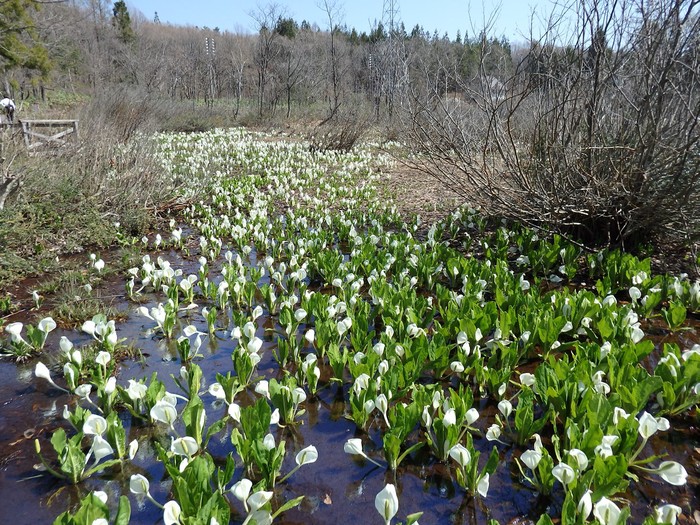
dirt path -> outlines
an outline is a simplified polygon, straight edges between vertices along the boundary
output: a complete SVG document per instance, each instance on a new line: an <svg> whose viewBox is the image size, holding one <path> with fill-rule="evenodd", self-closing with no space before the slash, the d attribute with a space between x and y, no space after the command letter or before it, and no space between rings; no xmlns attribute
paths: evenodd
<svg viewBox="0 0 700 525"><path fill-rule="evenodd" d="M385 195L394 199L400 213L408 220L414 214L419 215L425 229L435 222L443 218L463 203L462 198L437 180L417 170L397 163L387 169L383 183L383 190Z"/></svg>

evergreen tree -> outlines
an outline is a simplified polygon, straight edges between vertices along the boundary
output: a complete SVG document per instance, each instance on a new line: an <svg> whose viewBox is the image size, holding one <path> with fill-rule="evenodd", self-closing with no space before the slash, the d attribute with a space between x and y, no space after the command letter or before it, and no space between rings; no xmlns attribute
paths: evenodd
<svg viewBox="0 0 700 525"><path fill-rule="evenodd" d="M285 18L279 17L276 24L275 31L280 35L289 38L294 38L299 30L299 28L296 22L293 18Z"/></svg>
<svg viewBox="0 0 700 525"><path fill-rule="evenodd" d="M125 2L123 0L119 0L114 3L113 10L113 24L118 32L119 38L122 42L127 43L133 42L135 38L128 9Z"/></svg>
<svg viewBox="0 0 700 525"><path fill-rule="evenodd" d="M40 72L43 77L51 70L51 64L47 50L39 40L31 13L39 8L39 4L30 0L1 0L0 5L0 71L4 76L9 71L15 68L23 68Z"/></svg>

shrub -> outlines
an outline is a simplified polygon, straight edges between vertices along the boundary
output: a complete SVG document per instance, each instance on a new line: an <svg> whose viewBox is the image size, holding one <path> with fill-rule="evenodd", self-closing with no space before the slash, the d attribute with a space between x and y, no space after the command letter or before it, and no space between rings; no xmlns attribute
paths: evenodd
<svg viewBox="0 0 700 525"><path fill-rule="evenodd" d="M491 45L483 39L479 72L472 80L452 76L458 94L453 101L434 91L413 95L408 130L418 153L418 165L488 213L563 232L586 243L633 245L657 235L681 232L692 239L698 236L700 156L700 92L700 19L692 1L664 0L650 4L639 1L580 0L574 3L577 15L573 42L561 43L555 36L564 28L556 22L506 67L488 66Z"/></svg>

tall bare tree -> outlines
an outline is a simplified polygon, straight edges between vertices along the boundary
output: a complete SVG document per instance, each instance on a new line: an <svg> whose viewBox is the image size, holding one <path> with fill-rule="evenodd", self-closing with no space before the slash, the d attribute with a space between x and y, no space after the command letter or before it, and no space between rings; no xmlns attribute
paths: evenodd
<svg viewBox="0 0 700 525"><path fill-rule="evenodd" d="M255 49L254 60L257 67L258 77L258 107L259 115L262 116L264 111L266 99L266 90L268 86L270 72L273 64L280 54L282 49L278 42L280 35L275 29L277 22L283 15L284 11L278 4L268 4L267 6L259 8L250 15L256 23L258 33L257 44Z"/></svg>

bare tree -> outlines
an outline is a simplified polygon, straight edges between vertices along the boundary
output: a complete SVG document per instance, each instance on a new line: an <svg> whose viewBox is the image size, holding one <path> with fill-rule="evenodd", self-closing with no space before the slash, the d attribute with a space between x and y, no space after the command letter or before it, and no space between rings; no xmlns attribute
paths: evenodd
<svg viewBox="0 0 700 525"><path fill-rule="evenodd" d="M328 31L330 36L329 43L329 52L328 65L330 86L329 107L328 121L334 117L340 106L340 55L337 40L337 34L338 26L342 17L342 4L337 0L324 0L319 4L319 8L323 10L326 16L328 23Z"/></svg>
<svg viewBox="0 0 700 525"><path fill-rule="evenodd" d="M700 164L699 134L700 98L700 21L697 0L662 0L651 3L640 0L582 0L571 3L577 19L572 42L560 41L561 18L555 20L540 38L531 38L529 47L517 63L497 58L499 45L483 36L479 51L479 71L475 78L454 77L448 80L456 85L456 96L451 98L433 87L424 94L414 92L410 117L411 136L421 155L420 168L449 185L471 203L479 205L489 213L561 231L589 243L633 243L658 233L682 230L697 235Z"/></svg>
<svg viewBox="0 0 700 525"><path fill-rule="evenodd" d="M308 44L306 40L305 32L291 39L282 39L283 48L282 53L282 68L281 77L283 80L286 97L286 102L287 106L286 117L290 119L291 113L292 97L294 89L300 84L308 69Z"/></svg>
<svg viewBox="0 0 700 525"><path fill-rule="evenodd" d="M226 67L229 77L229 82L231 93L235 101L234 110L234 118L238 118L245 84L245 74L246 68L252 59L252 44L251 39L245 36L238 35L229 39L224 39L222 56L226 56Z"/></svg>
<svg viewBox="0 0 700 525"><path fill-rule="evenodd" d="M265 7L260 7L250 15L257 24L258 34L257 46L255 50L254 61L257 67L258 73L258 103L259 115L262 116L264 110L266 99L266 89L268 85L270 71L273 63L277 58L281 52L281 48L278 42L280 35L275 29L277 22L283 15L283 11L278 4L270 4Z"/></svg>

